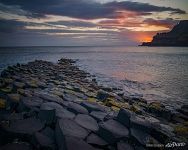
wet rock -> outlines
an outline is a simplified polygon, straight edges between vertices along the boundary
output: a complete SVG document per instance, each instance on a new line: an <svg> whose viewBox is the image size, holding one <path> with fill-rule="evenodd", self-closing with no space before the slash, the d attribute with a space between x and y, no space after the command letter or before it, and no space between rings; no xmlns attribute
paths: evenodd
<svg viewBox="0 0 188 150"><path fill-rule="evenodd" d="M162 143L166 144L165 143L170 140L174 137L174 133L170 132L172 131L164 130L165 129L158 127L154 127L156 128L153 128L151 132L151 136L152 136L156 139L161 143Z"/></svg>
<svg viewBox="0 0 188 150"><path fill-rule="evenodd" d="M124 138L128 138L129 136L129 130L124 126L120 123L112 119L107 121L103 123L102 123L99 125L99 129L98 134L106 141L111 144L112 144L118 141L119 139Z"/></svg>
<svg viewBox="0 0 188 150"><path fill-rule="evenodd" d="M10 143L12 144L8 144L4 146L0 147L1 150L32 150L31 146L27 143Z"/></svg>
<svg viewBox="0 0 188 150"><path fill-rule="evenodd" d="M40 130L44 127L44 125L40 120L33 118L27 118L29 119L20 120L16 120L9 123L11 124L7 127L5 127L5 130L11 133L22 134L26 134L30 135Z"/></svg>
<svg viewBox="0 0 188 150"><path fill-rule="evenodd" d="M84 114L88 114L88 113L87 109L80 105L75 103L69 103L68 108L68 110L76 114L80 114L78 113Z"/></svg>
<svg viewBox="0 0 188 150"><path fill-rule="evenodd" d="M60 146L62 141L65 135L66 136L71 136L76 137L82 139L86 138L86 136L90 133L85 129L83 128L74 121L69 119L60 119L57 124L56 127L56 137L60 143L59 142Z"/></svg>
<svg viewBox="0 0 188 150"><path fill-rule="evenodd" d="M133 113L126 109L120 109L119 114L118 112L117 120L124 125L128 127L130 127L130 117L133 116Z"/></svg>
<svg viewBox="0 0 188 150"><path fill-rule="evenodd" d="M146 132L151 132L152 128L152 127L151 123L143 118L136 116L132 117L130 119L130 124L131 128L134 128L145 131Z"/></svg>
<svg viewBox="0 0 188 150"><path fill-rule="evenodd" d="M131 137L140 144L144 146L146 146L148 144L158 144L158 141L151 136L147 133L142 130L138 130L138 129L131 128L130 130L131 134Z"/></svg>
<svg viewBox="0 0 188 150"><path fill-rule="evenodd" d="M94 111L103 111L106 109L104 107L95 102L93 102L85 101L80 104L85 107L89 112Z"/></svg>
<svg viewBox="0 0 188 150"><path fill-rule="evenodd" d="M117 143L117 150L134 150L134 148L129 144L122 141L121 141Z"/></svg>
<svg viewBox="0 0 188 150"><path fill-rule="evenodd" d="M85 128L94 132L96 132L98 129L98 125L95 119L94 119L88 115L82 114L80 114L76 116L75 121L77 123L81 126Z"/></svg>
<svg viewBox="0 0 188 150"><path fill-rule="evenodd" d="M50 125L55 122L55 118L56 120L55 115L55 109L51 110L40 110L38 114L38 117L40 120L48 125Z"/></svg>
<svg viewBox="0 0 188 150"><path fill-rule="evenodd" d="M102 138L97 135L93 133L91 133L87 138L86 142L90 144L95 145L100 147L104 147L104 146L108 145L108 143L102 139Z"/></svg>
<svg viewBox="0 0 188 150"><path fill-rule="evenodd" d="M99 122L102 121L104 121L104 119L107 115L108 114L100 111L92 111L90 114L91 116Z"/></svg>
<svg viewBox="0 0 188 150"><path fill-rule="evenodd" d="M97 93L97 99L101 100L102 101L103 101L109 97L109 94L103 90L99 90Z"/></svg>
<svg viewBox="0 0 188 150"><path fill-rule="evenodd" d="M188 121L188 116L187 116L183 114L178 112L174 112L172 115L171 119L173 122L180 123L185 123L183 122Z"/></svg>

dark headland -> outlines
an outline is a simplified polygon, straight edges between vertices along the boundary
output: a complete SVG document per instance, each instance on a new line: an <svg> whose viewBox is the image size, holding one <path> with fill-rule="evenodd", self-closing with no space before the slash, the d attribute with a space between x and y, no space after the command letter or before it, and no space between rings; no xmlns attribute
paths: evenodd
<svg viewBox="0 0 188 150"><path fill-rule="evenodd" d="M1 73L0 82L0 149L5 150L86 150L144 150L150 147L161 147L161 148L177 146L187 149L188 129L188 105L183 106L177 110L172 110L158 101L148 103L143 97L133 96L130 97L120 89L112 88L99 85L93 76L88 73L81 70L75 65L73 60L66 59L62 59L56 64L49 62L40 60L23 64L18 64L14 66L10 66Z"/></svg>
<svg viewBox="0 0 188 150"><path fill-rule="evenodd" d="M152 41L150 42L144 42L139 46L178 46L187 47L188 45L188 20L182 20L184 21L180 21L177 25L176 24L170 32L160 33L158 33L154 36Z"/></svg>

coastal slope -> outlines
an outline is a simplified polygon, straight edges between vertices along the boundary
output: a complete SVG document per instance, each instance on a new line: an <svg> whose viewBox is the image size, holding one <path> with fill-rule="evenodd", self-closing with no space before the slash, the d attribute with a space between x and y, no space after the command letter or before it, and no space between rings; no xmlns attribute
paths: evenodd
<svg viewBox="0 0 188 150"><path fill-rule="evenodd" d="M188 44L188 20L182 20L184 21L180 21L177 25L176 24L170 32L160 33L158 33L154 36L152 41L150 42L144 42L140 45L143 46L186 46L187 48Z"/></svg>

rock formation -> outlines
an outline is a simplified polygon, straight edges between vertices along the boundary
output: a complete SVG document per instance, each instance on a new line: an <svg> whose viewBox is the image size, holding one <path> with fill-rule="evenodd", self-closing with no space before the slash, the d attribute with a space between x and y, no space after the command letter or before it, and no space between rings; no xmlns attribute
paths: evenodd
<svg viewBox="0 0 188 150"><path fill-rule="evenodd" d="M154 36L152 41L150 42L143 42L141 46L188 46L188 20L182 20L184 21L180 21L177 25L176 24L170 32L162 33L158 33Z"/></svg>

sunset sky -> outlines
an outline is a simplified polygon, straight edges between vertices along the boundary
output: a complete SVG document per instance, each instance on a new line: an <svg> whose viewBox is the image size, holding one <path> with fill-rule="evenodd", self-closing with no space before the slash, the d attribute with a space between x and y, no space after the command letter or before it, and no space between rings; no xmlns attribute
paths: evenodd
<svg viewBox="0 0 188 150"><path fill-rule="evenodd" d="M159 32L169 31L171 28L181 20L188 20L188 0L0 0L0 46L98 46L105 45L137 45L143 41L150 41L153 35Z"/></svg>

